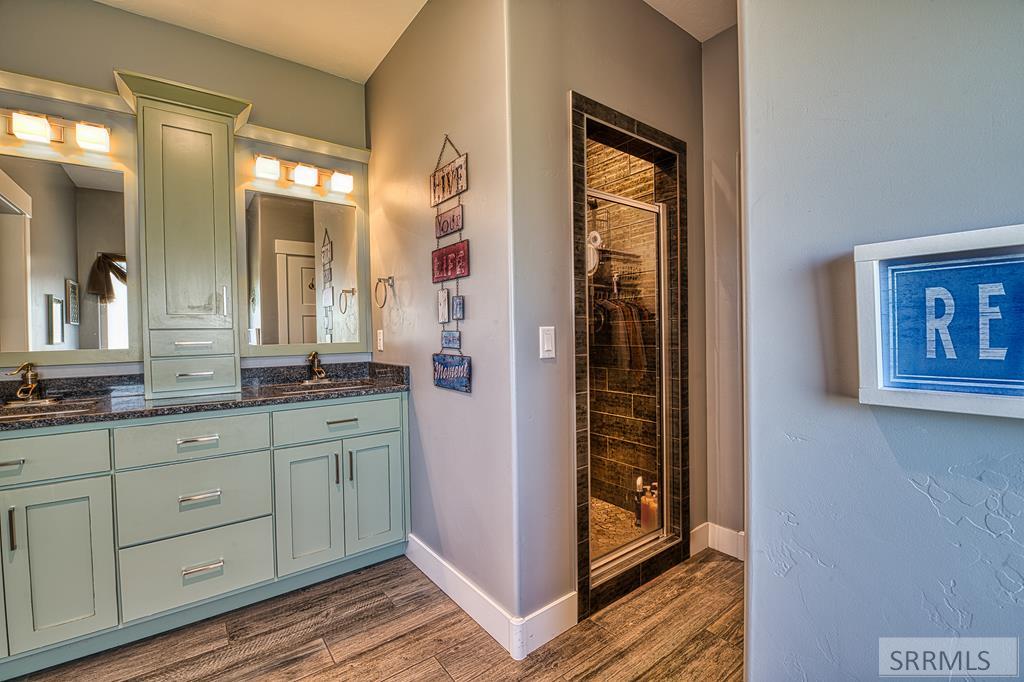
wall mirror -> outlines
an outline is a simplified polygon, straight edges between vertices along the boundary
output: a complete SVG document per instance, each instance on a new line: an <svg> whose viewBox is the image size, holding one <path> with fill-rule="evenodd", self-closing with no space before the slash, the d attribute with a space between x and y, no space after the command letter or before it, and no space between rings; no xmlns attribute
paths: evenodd
<svg viewBox="0 0 1024 682"><path fill-rule="evenodd" d="M133 299L134 287L129 287L129 275L137 266L130 255L126 226L125 178L119 171L20 156L0 154L0 365L23 357L47 363L47 359L34 354L61 351L119 351L110 359L120 359L128 353L138 301Z"/></svg>
<svg viewBox="0 0 1024 682"><path fill-rule="evenodd" d="M365 339L365 294L362 290L360 245L356 206L345 203L336 203L264 192L245 190L245 238L248 307L246 330L248 345L266 350L298 351L324 344L343 344L349 348L361 347Z"/></svg>

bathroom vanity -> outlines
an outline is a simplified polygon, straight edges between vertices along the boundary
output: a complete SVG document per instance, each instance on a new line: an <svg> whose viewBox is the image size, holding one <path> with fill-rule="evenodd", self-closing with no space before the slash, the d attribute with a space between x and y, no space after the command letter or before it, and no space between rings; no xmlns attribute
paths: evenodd
<svg viewBox="0 0 1024 682"><path fill-rule="evenodd" d="M0 409L0 499L4 597L0 628L1 678L24 673L215 615L404 553L408 524L408 377L404 368L369 363L363 376L323 385L304 386L301 382L247 386L237 395L159 405L136 396L70 397L60 404L35 410L36 417L20 418L15 410Z"/></svg>
<svg viewBox="0 0 1024 682"><path fill-rule="evenodd" d="M126 71L117 71L118 95L0 72L0 320L0 368L23 368L22 382L0 382L0 549L3 589L0 607L0 680L17 676L218 614L403 554L409 526L408 369L368 362L370 329L366 170L369 152L248 125L251 104L235 97ZM114 365L111 377L63 378L48 374L48 365ZM316 353L360 353L352 361L321 368Z"/></svg>

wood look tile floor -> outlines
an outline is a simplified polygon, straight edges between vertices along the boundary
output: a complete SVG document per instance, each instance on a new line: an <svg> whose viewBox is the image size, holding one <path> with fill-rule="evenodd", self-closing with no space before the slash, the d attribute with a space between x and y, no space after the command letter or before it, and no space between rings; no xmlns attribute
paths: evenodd
<svg viewBox="0 0 1024 682"><path fill-rule="evenodd" d="M743 598L743 563L718 552L706 550L572 628L521 661L516 661L417 569L404 556L203 622L32 675L30 680L87 680L91 682L115 682L125 680L392 680L397 681L548 680L742 680Z"/></svg>

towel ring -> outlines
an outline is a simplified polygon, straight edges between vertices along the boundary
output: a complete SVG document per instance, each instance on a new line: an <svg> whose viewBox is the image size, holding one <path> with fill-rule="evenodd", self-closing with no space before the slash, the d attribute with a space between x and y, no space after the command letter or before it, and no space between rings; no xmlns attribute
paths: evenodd
<svg viewBox="0 0 1024 682"><path fill-rule="evenodd" d="M352 288L348 289L342 289L339 296L339 312L343 315L347 313L349 296L355 296L356 292L356 288Z"/></svg>
<svg viewBox="0 0 1024 682"><path fill-rule="evenodd" d="M374 301L378 308L383 309L387 302L388 298L388 290L389 288L393 290L395 285L395 280L394 276L389 276L385 278L382 277L377 279L374 290ZM384 295L382 301L379 295L379 289L382 284L384 284Z"/></svg>

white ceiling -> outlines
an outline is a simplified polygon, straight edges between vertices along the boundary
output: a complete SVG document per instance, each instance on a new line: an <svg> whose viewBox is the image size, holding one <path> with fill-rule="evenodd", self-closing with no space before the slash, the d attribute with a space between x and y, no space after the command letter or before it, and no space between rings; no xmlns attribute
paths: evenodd
<svg viewBox="0 0 1024 682"><path fill-rule="evenodd" d="M705 41L737 23L737 15L736 0L644 0L653 8L689 33L701 42Z"/></svg>
<svg viewBox="0 0 1024 682"><path fill-rule="evenodd" d="M201 2L176 0L96 0L107 5L176 25L305 65L360 83L366 81L422 7L427 0L305 0L289 3L276 0L205 0Z"/></svg>

